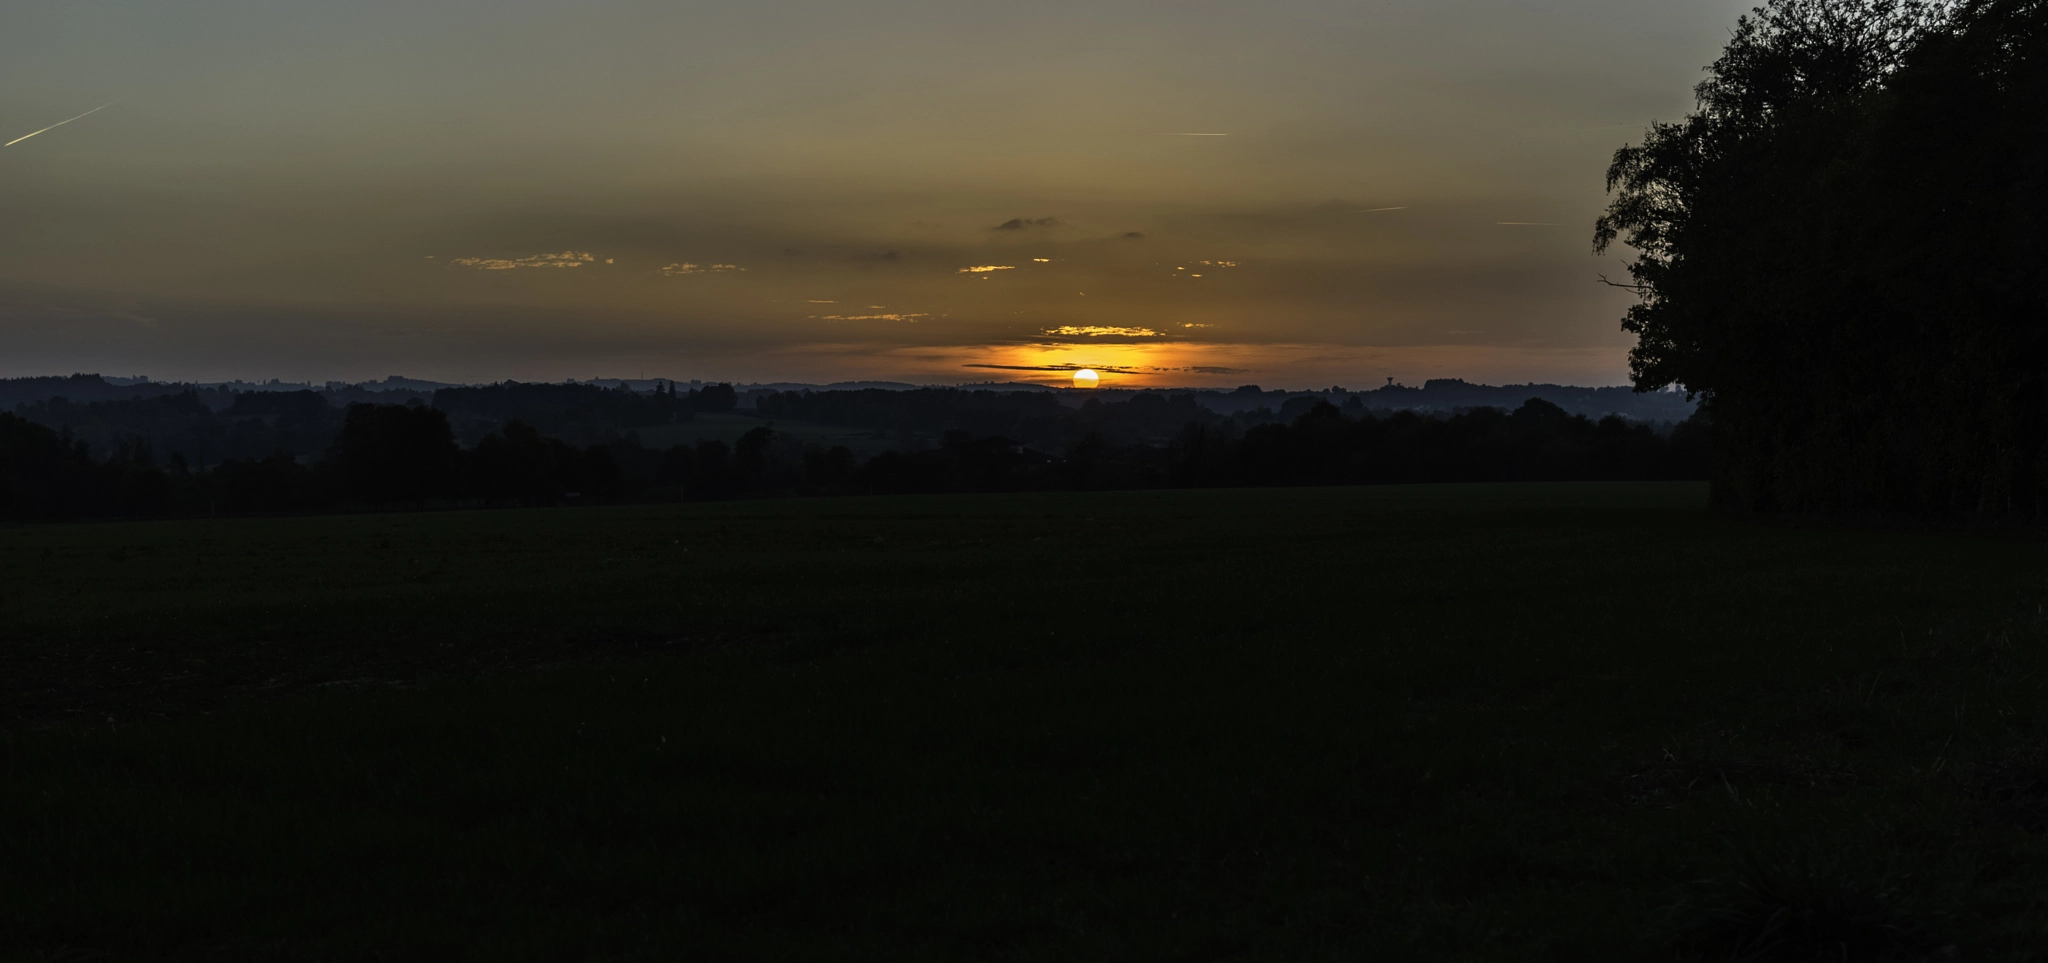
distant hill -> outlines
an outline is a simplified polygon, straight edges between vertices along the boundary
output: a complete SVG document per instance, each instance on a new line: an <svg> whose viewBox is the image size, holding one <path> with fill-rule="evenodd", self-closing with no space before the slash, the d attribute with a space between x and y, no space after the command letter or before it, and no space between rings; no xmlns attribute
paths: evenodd
<svg viewBox="0 0 2048 963"><path fill-rule="evenodd" d="M354 388L360 391L370 392L399 391L430 393L439 389L466 386L458 383L447 383L409 378L403 376L391 375L379 381L364 382L351 385L343 382L329 382L324 386L330 391L346 388Z"/></svg>
<svg viewBox="0 0 2048 963"><path fill-rule="evenodd" d="M60 397L76 402L108 401L176 395L191 389L191 385L148 382L119 384L108 381L97 374L74 374L67 376L46 376L0 379L0 410L12 411L19 405L41 402Z"/></svg>
<svg viewBox="0 0 2048 963"><path fill-rule="evenodd" d="M1572 413L1597 418L1612 414L1643 421L1680 421L1692 416L1697 402L1688 401L1684 393L1670 391L1639 393L1626 386L1594 388L1537 383L1497 386L1471 384L1459 379L1431 379L1418 389L1397 384L1357 393L1367 407L1445 411L1474 407L1497 407L1512 410L1531 398L1542 398Z"/></svg>

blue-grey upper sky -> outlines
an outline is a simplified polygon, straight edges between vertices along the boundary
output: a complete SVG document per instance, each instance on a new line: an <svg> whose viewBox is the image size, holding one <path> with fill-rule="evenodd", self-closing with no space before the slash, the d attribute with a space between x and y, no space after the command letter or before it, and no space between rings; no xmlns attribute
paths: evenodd
<svg viewBox="0 0 2048 963"><path fill-rule="evenodd" d="M1744 4L1711 0L1116 2L1010 4L761 0L747 3L15 0L0 17L0 142L112 105L0 149L0 375L86 371L174 378L360 379L394 373L459 381L650 375L747 380L1053 380L1070 364L1102 368L1107 384L1364 385L1437 377L1623 383L1628 339L1616 327L1627 298L1594 282L1620 264L1588 253L1607 156L1653 118L1676 119Z"/></svg>

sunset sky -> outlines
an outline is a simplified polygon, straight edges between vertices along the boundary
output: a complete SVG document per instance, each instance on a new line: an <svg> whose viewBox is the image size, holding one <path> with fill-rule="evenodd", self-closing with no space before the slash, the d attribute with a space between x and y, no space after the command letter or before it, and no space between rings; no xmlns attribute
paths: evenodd
<svg viewBox="0 0 2048 963"><path fill-rule="evenodd" d="M80 371L174 379L362 380L397 373L452 382L650 376L746 381L1066 381L1072 365L1102 370L1105 385L1373 386L1397 378L1625 384L1624 294L1595 283L1623 260L1589 253L1607 157L1652 119L1676 119L1745 4L1710 0L1500 0L970 3L759 0L743 3L13 0L0 20L0 142L113 102L110 107L0 149L0 377Z"/></svg>

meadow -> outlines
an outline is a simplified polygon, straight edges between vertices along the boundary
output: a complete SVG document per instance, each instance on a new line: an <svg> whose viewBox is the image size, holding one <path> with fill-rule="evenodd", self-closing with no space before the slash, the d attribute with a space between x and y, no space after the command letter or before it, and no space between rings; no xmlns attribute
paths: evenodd
<svg viewBox="0 0 2048 963"><path fill-rule="evenodd" d="M1703 484L1537 484L790 499L670 505L0 528L0 956L9 959L1599 959L2035 959L2048 940L2048 719L2043 546L2017 536L1785 526L1708 513Z"/></svg>

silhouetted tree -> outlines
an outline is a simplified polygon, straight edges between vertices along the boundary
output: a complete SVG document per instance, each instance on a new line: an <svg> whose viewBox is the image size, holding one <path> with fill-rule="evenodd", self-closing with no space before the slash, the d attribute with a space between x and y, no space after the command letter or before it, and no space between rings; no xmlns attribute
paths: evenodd
<svg viewBox="0 0 2048 963"><path fill-rule="evenodd" d="M729 412L736 408L738 403L737 391L729 384L721 383L698 389L693 389L688 392L687 399L693 410L712 412Z"/></svg>
<svg viewBox="0 0 2048 963"><path fill-rule="evenodd" d="M2048 7L2038 0L1969 0L1954 6L1898 0L1774 0L1741 21L1685 121L1653 125L1642 144L1617 151L1607 177L1615 198L1596 228L1596 248L1624 241L1637 252L1629 268L1639 300L1622 324L1640 337L1630 362L1639 391L1678 384L1702 397L1715 440L1714 494L1718 505L1756 511L1877 512L2038 519L2048 507L2048 236Z"/></svg>
<svg viewBox="0 0 2048 963"><path fill-rule="evenodd" d="M696 463L696 452L688 446L675 445L662 453L653 480L655 486L664 490L672 489L678 497L686 495L695 473Z"/></svg>
<svg viewBox="0 0 2048 963"><path fill-rule="evenodd" d="M815 492L837 492L845 489L853 479L856 467L856 460L853 452L845 446L833 446L828 449L813 445L805 450L805 484L808 489Z"/></svg>
<svg viewBox="0 0 2048 963"><path fill-rule="evenodd" d="M314 472L302 464L289 452L280 451L260 460L227 460L212 470L216 510L226 513L283 513L308 511L331 507L331 502L321 490Z"/></svg>
<svg viewBox="0 0 2048 963"><path fill-rule="evenodd" d="M690 459L692 468L687 495L693 498L728 498L739 493L740 487L734 468L731 448L722 441L714 439L704 439L697 443Z"/></svg>
<svg viewBox="0 0 2048 963"><path fill-rule="evenodd" d="M556 504L568 492L565 463L574 457L574 452L558 440L543 437L534 427L515 420L507 422L501 430L484 436L467 456L467 493L489 504L506 499L528 505Z"/></svg>
<svg viewBox="0 0 2048 963"><path fill-rule="evenodd" d="M609 447L602 445L592 445L579 454L576 465L576 491L582 498L596 500L617 500L625 494L627 487L625 476Z"/></svg>
<svg viewBox="0 0 2048 963"><path fill-rule="evenodd" d="M425 406L355 404L348 408L342 427L327 453L340 475L345 492L350 497L373 505L404 501L424 505L428 499L449 494L458 450L445 412Z"/></svg>

